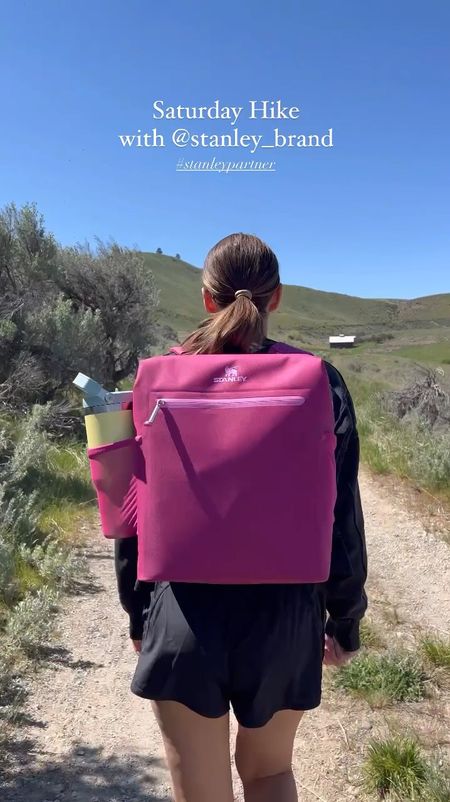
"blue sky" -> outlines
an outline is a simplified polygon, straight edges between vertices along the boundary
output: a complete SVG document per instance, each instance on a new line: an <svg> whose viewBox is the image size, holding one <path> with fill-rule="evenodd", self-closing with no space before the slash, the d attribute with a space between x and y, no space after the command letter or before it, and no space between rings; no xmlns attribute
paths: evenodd
<svg viewBox="0 0 450 802"><path fill-rule="evenodd" d="M36 201L48 227L63 244L90 239L95 235L139 248L180 254L188 261L200 266L208 248L221 237L237 229L259 234L277 251L285 282L369 297L409 297L449 291L449 227L450 5L447 0L395 0L327 2L230 0L226 3L135 0L0 0L0 85L2 100L0 135L0 203ZM244 149L179 149L170 142L171 131L183 126L192 132L233 133L229 122L153 120L153 102L161 98L165 105L208 106L218 99L221 105L245 107L236 126L240 133L259 134L269 143L277 125L282 133L324 133L332 127L334 148L267 149L251 155ZM178 158L200 160L276 160L276 172L231 174L175 172ZM248 105L251 100L282 100L283 105L301 107L300 119L289 121L248 120ZM152 131L154 127L165 137L165 148L122 148L118 134Z"/></svg>

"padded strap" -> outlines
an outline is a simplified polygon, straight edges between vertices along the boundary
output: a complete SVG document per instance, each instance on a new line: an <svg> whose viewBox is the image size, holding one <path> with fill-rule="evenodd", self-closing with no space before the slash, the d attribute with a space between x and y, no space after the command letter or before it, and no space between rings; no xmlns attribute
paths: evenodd
<svg viewBox="0 0 450 802"><path fill-rule="evenodd" d="M282 342L273 341L269 347L268 352L269 353L288 354L293 353L309 355L313 355L311 352L300 349Z"/></svg>
<svg viewBox="0 0 450 802"><path fill-rule="evenodd" d="M289 345L282 342L268 340L267 344L262 353L276 353L281 354L298 353L303 354L312 355L311 352L306 351ZM175 346L170 349L169 353L179 355L184 353L182 346Z"/></svg>

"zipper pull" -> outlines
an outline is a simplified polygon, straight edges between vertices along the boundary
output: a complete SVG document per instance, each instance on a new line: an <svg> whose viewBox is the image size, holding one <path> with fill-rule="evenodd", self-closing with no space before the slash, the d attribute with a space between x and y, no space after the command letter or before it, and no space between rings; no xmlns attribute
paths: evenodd
<svg viewBox="0 0 450 802"><path fill-rule="evenodd" d="M162 399L158 399L155 406L148 419L148 420L144 421L144 425L146 425L153 424L155 421L158 413L162 406L164 406L165 401Z"/></svg>

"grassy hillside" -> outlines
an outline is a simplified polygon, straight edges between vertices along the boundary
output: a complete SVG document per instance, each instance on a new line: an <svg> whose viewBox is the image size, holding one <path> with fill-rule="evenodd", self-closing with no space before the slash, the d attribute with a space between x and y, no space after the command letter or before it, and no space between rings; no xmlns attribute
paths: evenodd
<svg viewBox="0 0 450 802"><path fill-rule="evenodd" d="M200 296L201 282L201 275L199 270L186 262L168 256L150 253L145 253L144 257L155 278L160 294L160 309L161 321L168 324L180 334L186 333L195 327L204 314Z"/></svg>
<svg viewBox="0 0 450 802"><path fill-rule="evenodd" d="M371 345L370 352L386 354L398 349L398 356L433 364L445 364L450 355L450 293L411 300L365 299L342 294L320 291L298 286L285 285L282 307L271 319L271 334L276 337L280 336L294 343L300 343L327 349L328 335L344 332L366 337L377 334L390 335L389 344ZM154 276L160 291L160 309L162 322L170 324L180 336L193 329L204 314L200 298L201 274L198 269L187 263L169 256L147 253L145 259ZM368 347L365 342L351 353L355 354ZM409 347L417 348L412 354L406 353Z"/></svg>
<svg viewBox="0 0 450 802"><path fill-rule="evenodd" d="M413 345L405 346L394 351L395 354L413 359L419 362L424 362L439 365L450 365L450 341L438 342L429 344Z"/></svg>

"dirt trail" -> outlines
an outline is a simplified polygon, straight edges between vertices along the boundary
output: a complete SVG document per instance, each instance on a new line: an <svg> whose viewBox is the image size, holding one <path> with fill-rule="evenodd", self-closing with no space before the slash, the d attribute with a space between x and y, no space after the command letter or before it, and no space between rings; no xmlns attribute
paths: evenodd
<svg viewBox="0 0 450 802"><path fill-rule="evenodd" d="M94 581L91 592L68 600L61 618L59 646L51 666L45 669L30 686L26 718L17 743L12 746L14 762L0 793L3 802L48 802L55 800L87 802L164 802L171 799L169 780L164 764L160 738L149 704L129 693L129 684L136 658L129 646L126 617L117 602L111 544L96 537L90 555ZM372 597L374 617L381 622L393 614L396 626L394 637L408 638L417 626L442 631L450 618L450 551L447 545L426 531L377 481L363 474L361 482L370 559L369 593ZM384 721L365 704L332 692L326 678L323 706L306 717L295 744L295 768L303 802L343 802L352 798L365 798L357 784L361 753L368 736L378 732ZM241 791L236 781L236 801L242 802Z"/></svg>

